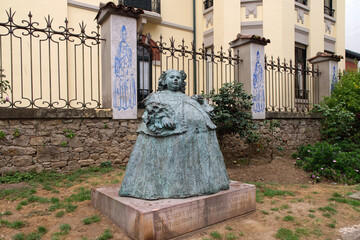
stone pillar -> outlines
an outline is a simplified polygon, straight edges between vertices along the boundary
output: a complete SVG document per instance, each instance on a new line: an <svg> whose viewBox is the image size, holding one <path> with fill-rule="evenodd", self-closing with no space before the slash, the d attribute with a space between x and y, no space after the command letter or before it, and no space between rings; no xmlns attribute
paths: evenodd
<svg viewBox="0 0 360 240"><path fill-rule="evenodd" d="M239 76L239 79L234 79L242 83L243 83L244 90L249 94L252 94L253 98L253 102L252 113L253 119L265 119L266 104L265 101L266 96L265 93L265 79L264 56L264 46L271 42L270 40L254 35L246 35L238 34L237 38L229 44L233 49L234 47L235 52L239 51L239 55L242 61L239 67L240 74L235 74L235 76Z"/></svg>
<svg viewBox="0 0 360 240"><path fill-rule="evenodd" d="M137 28L137 20L143 12L143 10L137 10L131 7L126 7L122 5L116 6L114 3L110 2L105 5L101 6L96 18L101 27L101 37L107 40L101 43L102 73L102 102L103 108L108 108L113 110L113 119L137 119Z"/></svg>
<svg viewBox="0 0 360 240"><path fill-rule="evenodd" d="M338 62L344 57L337 55L326 53L318 52L316 56L309 59L308 60L311 64L315 64L318 66L320 74L319 79L319 99L321 100L325 97L330 96L332 91L338 80Z"/></svg>

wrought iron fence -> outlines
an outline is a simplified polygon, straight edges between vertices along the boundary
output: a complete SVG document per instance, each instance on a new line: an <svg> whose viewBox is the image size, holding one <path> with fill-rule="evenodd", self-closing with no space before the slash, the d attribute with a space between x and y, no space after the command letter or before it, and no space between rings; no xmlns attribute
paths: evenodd
<svg viewBox="0 0 360 240"><path fill-rule="evenodd" d="M307 112L311 109L313 105L319 103L319 79L320 71L312 66L307 66L306 68L302 68L298 65L293 63L291 60L287 63L285 59L281 64L280 57L274 60L272 56L269 61L265 55L265 84L266 106L267 111L298 112Z"/></svg>
<svg viewBox="0 0 360 240"><path fill-rule="evenodd" d="M138 41L138 102L140 103L150 93L157 90L158 84L157 82L162 72L169 69L184 70L187 75L187 79L186 94L190 95L197 94L207 94L213 90L217 91L225 82L232 82L239 78L239 64L241 60L238 52L236 53L231 49L224 53L222 46L216 53L213 47L209 48L205 48L204 44L197 50L192 42L190 47L186 45L183 39L180 44L175 44L175 40L172 36L166 43L161 35L159 41L152 40L150 35L145 36L141 35Z"/></svg>
<svg viewBox="0 0 360 240"><path fill-rule="evenodd" d="M100 76L100 42L105 39L100 39L99 24L96 31L92 31L89 35L85 32L86 26L83 21L80 25L80 32L76 34L66 18L63 26L53 27L53 20L49 15L45 20L45 27L41 28L39 22L34 21L30 11L26 20L21 20L19 24L14 21L15 12L10 9L7 13L7 22L0 22L0 69L4 70L5 78L10 82L9 100L0 107L17 108L97 108L101 107Z"/></svg>

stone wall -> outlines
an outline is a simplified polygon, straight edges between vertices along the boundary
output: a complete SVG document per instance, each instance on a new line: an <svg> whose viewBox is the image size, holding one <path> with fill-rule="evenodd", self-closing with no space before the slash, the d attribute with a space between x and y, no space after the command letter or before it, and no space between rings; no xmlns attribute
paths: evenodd
<svg viewBox="0 0 360 240"><path fill-rule="evenodd" d="M274 119L279 121L280 127L275 129L272 137L269 128L265 127L262 120L257 120L261 139L260 144L254 145L251 150L252 154L250 155L256 155L257 150L260 150L259 154L264 153L268 155L269 145L266 146L266 139L274 139L274 142L270 142L275 148L279 147L283 147L285 152L288 153L295 152L300 145L312 144L321 140L320 130L321 124L321 115L317 114L300 115L296 114L271 113L267 113L266 119L269 120ZM229 135L221 138L220 144L225 160L230 161L246 157L249 151L248 146L236 135ZM263 148L267 146L267 150Z"/></svg>
<svg viewBox="0 0 360 240"><path fill-rule="evenodd" d="M111 120L111 111L101 110L95 111L53 110L26 110L27 114L22 110L11 111L7 110L6 114L0 113L0 129L6 136L0 138L0 172L40 170L54 170L66 172L89 166L98 166L101 162L110 161L115 165L126 165L137 137L136 131L141 121L141 117L137 120ZM275 116L268 116L268 118L280 119L281 127L275 130L275 136L280 137L285 149L293 151L301 144L313 143L320 140L320 119L316 117L303 117ZM225 158L234 158L241 157L246 149L245 144L236 136L227 136L220 141ZM270 135L263 126L260 131L265 137Z"/></svg>
<svg viewBox="0 0 360 240"><path fill-rule="evenodd" d="M29 171L33 169L38 171L45 170L54 170L66 172L81 168L82 167L100 165L101 162L110 161L116 165L125 165L128 161L132 149L137 137L136 130L139 126L140 120L111 120L111 113L90 111L86 115L75 116L69 110L62 114L53 115L49 110L46 118L38 119L26 119L25 114L21 120L16 114L9 114L17 117L17 119L0 119L0 131L5 132L5 138L0 138L0 168L1 172L15 171Z"/></svg>

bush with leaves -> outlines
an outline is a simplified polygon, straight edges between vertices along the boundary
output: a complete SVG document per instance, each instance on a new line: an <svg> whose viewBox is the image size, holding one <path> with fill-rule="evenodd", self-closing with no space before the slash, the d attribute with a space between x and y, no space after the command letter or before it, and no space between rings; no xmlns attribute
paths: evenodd
<svg viewBox="0 0 360 240"><path fill-rule="evenodd" d="M239 134L240 137L245 138L247 143L249 143L257 141L259 137L256 131L257 125L253 122L251 113L252 101L252 97L244 91L242 83L232 82L234 83L226 83L220 88L217 94L214 90L209 94L204 96L210 99L212 104L214 108L214 113L212 117L213 122L217 125L217 133L220 138L227 134Z"/></svg>
<svg viewBox="0 0 360 240"><path fill-rule="evenodd" d="M298 152L292 155L296 160L296 165L302 168L306 171L310 172L310 176L315 177L325 177L333 180L337 182L352 184L359 183L360 181L360 150L356 144L347 141L346 147L348 151L344 151L345 142L342 142L331 144L325 141L311 145L303 146L299 147Z"/></svg>
<svg viewBox="0 0 360 240"><path fill-rule="evenodd" d="M312 176L323 176L338 182L342 182L352 184L360 182L360 151L359 147L360 143L360 73L353 71L343 72L340 80L334 89L330 97L326 97L323 102L316 106L315 111L321 112L323 116L322 122L322 126L320 130L324 141L313 145L301 146L293 157L297 158L297 165L310 172Z"/></svg>
<svg viewBox="0 0 360 240"><path fill-rule="evenodd" d="M344 139L350 138L356 142L360 143L360 134L359 136L360 128L360 73L355 71L346 71L340 77L340 81L336 84L330 97L326 97L322 103L317 106L316 111L319 111L323 113L323 120L321 132L322 132L324 138L332 142L337 142Z"/></svg>

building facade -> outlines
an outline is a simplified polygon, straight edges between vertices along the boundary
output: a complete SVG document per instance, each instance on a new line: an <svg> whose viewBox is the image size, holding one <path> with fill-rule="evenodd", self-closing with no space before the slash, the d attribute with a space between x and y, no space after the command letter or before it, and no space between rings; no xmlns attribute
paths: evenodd
<svg viewBox="0 0 360 240"><path fill-rule="evenodd" d="M323 52L345 56L345 0L339 0L197 0L182 0L180 4L172 0L114 0L113 3L142 8L146 12L137 19L137 32L144 35L150 33L152 42L156 45L162 37L169 47L172 38L175 47L181 45L183 40L187 49L191 49L191 42L195 42L194 50L209 53L226 52L230 47L230 42L236 39L239 33L243 34L256 35L270 39L271 43L265 46L265 54L269 57L292 60L298 69L304 69L308 63L307 59L316 56L318 52ZM90 67L75 68L71 66L82 66L81 57L86 61L96 54L96 50L86 51L89 46L85 45L85 51L75 47L73 53L65 47L50 47L51 40L47 49L43 48L39 53L33 53L31 58L23 57L19 60L6 61L16 55L19 48L30 53L30 39L18 44L12 44L5 39L2 43L1 64L0 68L5 70L5 75L11 80L14 89L21 84L21 89L27 88L26 79L35 79L47 77L49 83L44 85L44 89L34 89L29 99L36 99L36 95L57 94L58 99L63 98L57 88L66 88L70 93L67 99L68 104L78 98L87 98L92 99L94 94L101 95L100 78L98 84L87 84L88 78L95 82L101 69L96 67L96 61L91 61ZM31 10L31 21L39 22L39 27L46 28L46 24L50 22L53 29L63 26L66 18L68 29L72 28L79 32L82 28L89 32L96 31L98 23L94 20L102 0L66 0L44 1L36 0L30 1L12 0L0 2L0 9L4 10L0 17L0 22L6 22L10 17L4 12L10 8L15 12L14 19L19 23L28 16ZM189 93L207 91L221 86L220 81L214 72L218 66L209 64L202 73L197 73L192 70L188 70L189 79L193 75L197 75L199 79L206 79L207 83L199 84L197 91L193 85L189 86ZM138 86L144 87L146 78L153 78L153 89L156 89L154 80L160 76L154 72L174 67L169 65L158 66L159 62L156 58L151 63L152 67L139 64L139 68L143 73L138 75ZM92 95L80 92L76 95L73 90L86 88ZM345 61L341 60L338 66L338 70L345 69ZM46 64L39 63L36 67L37 58L46 59ZM60 81L63 76L67 76L67 84ZM54 51L59 51L58 56L49 53ZM69 68L62 68L64 64L69 64ZM22 67L21 71L9 71ZM13 49L13 53L8 52L9 46ZM41 39L39 46L46 42ZM54 79L59 79L58 83L54 84ZM49 21L44 21L44 15ZM14 91L13 98L17 97ZM43 55L48 50L49 54ZM300 79L297 84L302 84ZM151 68L155 69L151 74ZM45 89L54 89L49 91Z"/></svg>

